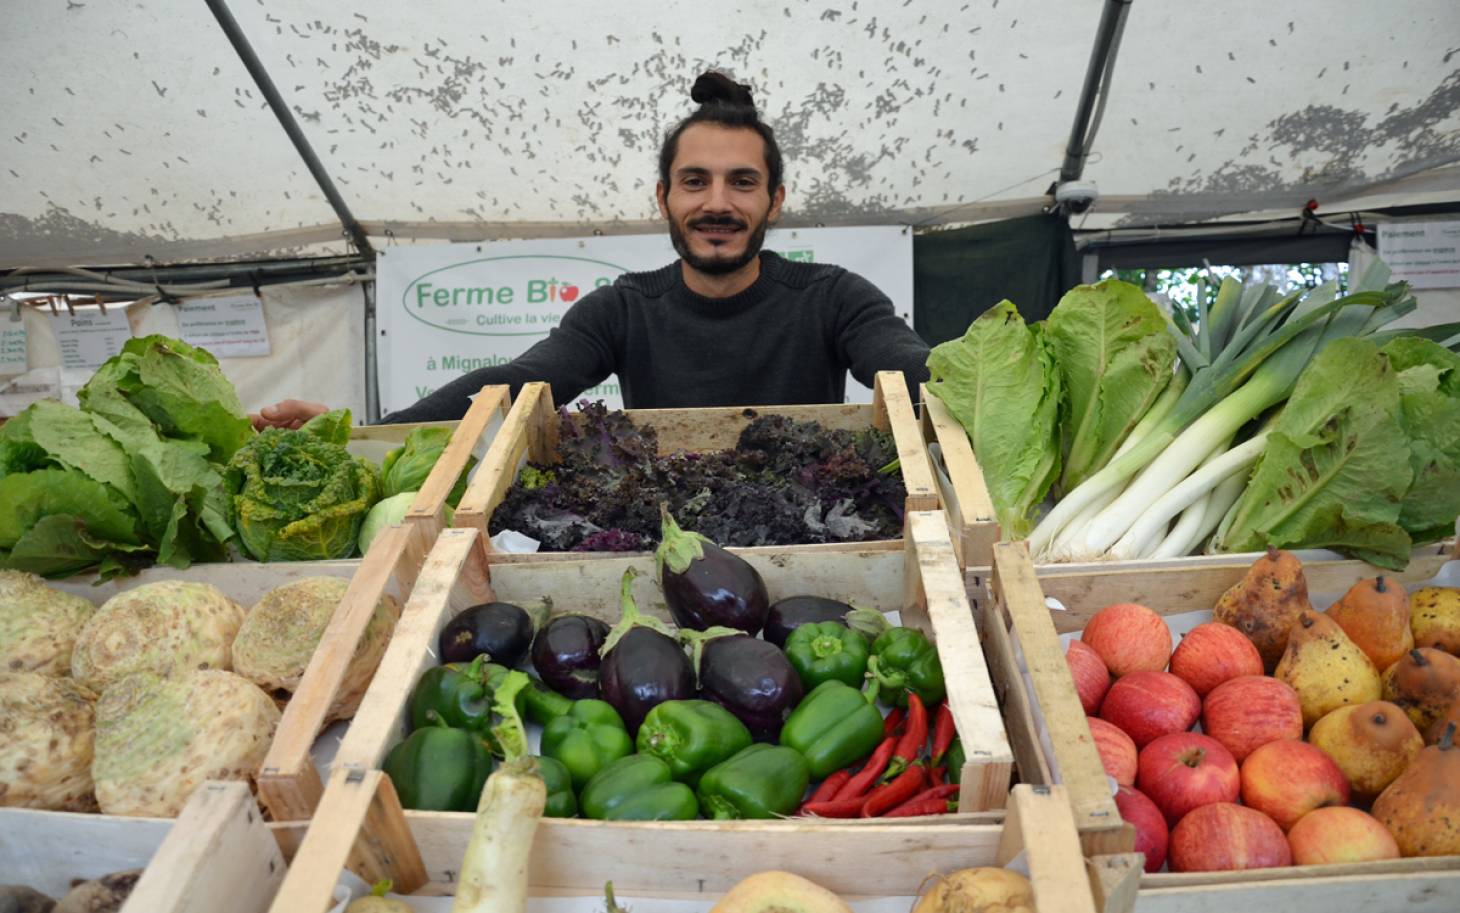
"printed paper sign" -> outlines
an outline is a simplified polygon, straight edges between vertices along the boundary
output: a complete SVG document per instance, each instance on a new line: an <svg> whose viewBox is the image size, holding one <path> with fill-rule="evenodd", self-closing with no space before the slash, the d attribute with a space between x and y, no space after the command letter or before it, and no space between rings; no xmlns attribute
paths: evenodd
<svg viewBox="0 0 1460 913"><path fill-rule="evenodd" d="M272 352L261 301L254 295L235 296L188 299L176 310L181 336L185 342L205 349L217 357L237 357L268 356Z"/></svg>
<svg viewBox="0 0 1460 913"><path fill-rule="evenodd" d="M666 234L417 246L384 250L377 261L377 309L381 408L387 413L410 405L452 380L476 368L507 363L547 336L576 300L624 273L659 269L677 258ZM774 230L766 234L765 247L793 261L843 265L874 283L891 299L899 315L912 323L912 235L899 226ZM610 408L622 408L618 378L611 376L583 397L604 400ZM871 391L847 376L847 401L871 402Z"/></svg>
<svg viewBox="0 0 1460 913"><path fill-rule="evenodd" d="M124 310L115 307L104 313L98 308L78 308L74 313L62 312L52 316L54 332L60 349L62 367L66 369L95 370L109 358L120 353L122 347L131 336L131 327Z"/></svg>
<svg viewBox="0 0 1460 913"><path fill-rule="evenodd" d="M1378 256L1392 269L1394 278L1406 281L1415 289L1460 288L1460 221L1430 222L1401 222L1380 224L1378 235Z"/></svg>
<svg viewBox="0 0 1460 913"><path fill-rule="evenodd" d="M0 376L24 374L28 369L27 344L27 332L23 321L11 321L8 317L0 316Z"/></svg>

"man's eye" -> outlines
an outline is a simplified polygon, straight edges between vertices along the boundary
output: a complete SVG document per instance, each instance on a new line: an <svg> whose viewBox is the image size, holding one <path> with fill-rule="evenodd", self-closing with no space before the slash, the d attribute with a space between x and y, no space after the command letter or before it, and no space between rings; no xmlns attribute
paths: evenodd
<svg viewBox="0 0 1460 913"><path fill-rule="evenodd" d="M703 179L691 177L683 180L683 186L696 188L704 185Z"/></svg>

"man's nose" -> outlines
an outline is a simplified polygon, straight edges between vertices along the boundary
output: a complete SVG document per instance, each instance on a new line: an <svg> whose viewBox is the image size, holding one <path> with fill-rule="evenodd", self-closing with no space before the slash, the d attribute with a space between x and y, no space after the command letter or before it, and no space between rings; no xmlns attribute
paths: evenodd
<svg viewBox="0 0 1460 913"><path fill-rule="evenodd" d="M704 202L704 209L713 212L725 212L731 210L728 182L718 180L712 181L706 198Z"/></svg>

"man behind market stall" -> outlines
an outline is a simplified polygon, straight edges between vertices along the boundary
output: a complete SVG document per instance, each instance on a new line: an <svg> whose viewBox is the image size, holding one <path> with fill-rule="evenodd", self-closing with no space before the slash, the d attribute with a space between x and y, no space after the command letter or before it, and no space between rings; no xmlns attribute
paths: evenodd
<svg viewBox="0 0 1460 913"><path fill-rule="evenodd" d="M514 397L525 382L548 381L556 402L565 403L617 373L627 409L843 402L847 370L869 387L877 370L903 371L912 392L927 378L927 344L896 314L888 297L861 276L831 264L794 263L762 248L767 227L779 218L785 196L781 153L771 128L760 120L748 87L712 70L696 79L690 97L701 106L670 131L661 149L656 197L679 260L656 271L626 274L575 303L546 338L508 364L481 368L454 380L413 405L384 417L385 423L460 420L470 405L469 396L488 384L509 384ZM264 409L254 424L294 427L327 408L320 404L289 400Z"/></svg>

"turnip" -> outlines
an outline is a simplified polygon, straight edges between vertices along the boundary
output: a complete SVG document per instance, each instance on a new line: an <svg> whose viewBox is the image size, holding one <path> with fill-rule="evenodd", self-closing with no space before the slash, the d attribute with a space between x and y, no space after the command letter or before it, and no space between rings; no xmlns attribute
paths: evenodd
<svg viewBox="0 0 1460 913"><path fill-rule="evenodd" d="M937 877L915 907L912 913L1036 913L1032 885L1022 874L1002 868L981 867L958 870L946 876Z"/></svg>

